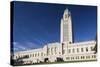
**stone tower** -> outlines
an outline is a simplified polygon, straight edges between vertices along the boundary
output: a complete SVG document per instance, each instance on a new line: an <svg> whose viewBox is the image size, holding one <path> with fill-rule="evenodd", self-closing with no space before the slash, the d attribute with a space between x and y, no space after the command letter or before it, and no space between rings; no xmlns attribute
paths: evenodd
<svg viewBox="0 0 100 67"><path fill-rule="evenodd" d="M67 9L64 10L63 19L62 17L61 22L60 26L61 24L60 29L61 27L60 32L60 42L63 43L68 43L69 44L73 42L72 39L73 41L72 36L72 27L71 14L69 10Z"/></svg>

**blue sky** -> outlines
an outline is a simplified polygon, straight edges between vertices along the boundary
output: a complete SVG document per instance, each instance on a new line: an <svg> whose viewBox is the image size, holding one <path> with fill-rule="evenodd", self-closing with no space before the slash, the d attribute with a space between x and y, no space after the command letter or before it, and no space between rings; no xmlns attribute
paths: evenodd
<svg viewBox="0 0 100 67"><path fill-rule="evenodd" d="M14 14L13 15L13 42L14 48L13 46L14 51L26 50L29 49L38 48L43 46L47 44L48 43L56 42L60 42L60 21L63 15L64 10L67 8L70 10L72 18L73 30L73 32L74 42L78 42L91 40L95 39L97 30L96 31L97 25L97 10L96 6L87 6L73 5L57 4L38 3L30 2L21 2L15 1L13 7Z"/></svg>

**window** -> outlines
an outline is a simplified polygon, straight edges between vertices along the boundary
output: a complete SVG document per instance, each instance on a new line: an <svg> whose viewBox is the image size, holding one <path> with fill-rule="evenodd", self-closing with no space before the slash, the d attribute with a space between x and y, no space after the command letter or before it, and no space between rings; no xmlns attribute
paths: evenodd
<svg viewBox="0 0 100 67"><path fill-rule="evenodd" d="M53 56L53 48L51 48L51 53Z"/></svg>
<svg viewBox="0 0 100 67"><path fill-rule="evenodd" d="M91 56L86 56L87 59L91 58L89 57Z"/></svg>
<svg viewBox="0 0 100 67"><path fill-rule="evenodd" d="M81 59L84 59L84 56L81 56Z"/></svg>
<svg viewBox="0 0 100 67"><path fill-rule="evenodd" d="M47 55L51 54L50 53L50 48L47 48Z"/></svg>
<svg viewBox="0 0 100 67"><path fill-rule="evenodd" d="M71 53L71 49L70 50L69 48L68 53Z"/></svg>
<svg viewBox="0 0 100 67"><path fill-rule="evenodd" d="M82 55L81 58L82 60Z"/></svg>
<svg viewBox="0 0 100 67"><path fill-rule="evenodd" d="M71 58L67 57L66 56L66 60L69 60Z"/></svg>
<svg viewBox="0 0 100 67"><path fill-rule="evenodd" d="M32 54L30 54L30 57L32 57Z"/></svg>
<svg viewBox="0 0 100 67"><path fill-rule="evenodd" d="M65 54L65 50L62 50L62 54Z"/></svg>
<svg viewBox="0 0 100 67"><path fill-rule="evenodd" d="M79 48L77 48L77 52L79 52Z"/></svg>
<svg viewBox="0 0 100 67"><path fill-rule="evenodd" d="M86 47L86 52L88 52L88 47Z"/></svg>
<svg viewBox="0 0 100 67"><path fill-rule="evenodd" d="M90 47L91 51L93 51L93 47Z"/></svg>
<svg viewBox="0 0 100 67"><path fill-rule="evenodd" d="M34 58L34 53L33 56Z"/></svg>
<svg viewBox="0 0 100 67"><path fill-rule="evenodd" d="M17 59L17 56L16 57Z"/></svg>
<svg viewBox="0 0 100 67"><path fill-rule="evenodd" d="M45 53L44 56L46 55Z"/></svg>
<svg viewBox="0 0 100 67"><path fill-rule="evenodd" d="M73 47L73 52L74 54L75 50Z"/></svg>
<svg viewBox="0 0 100 67"><path fill-rule="evenodd" d="M74 59L74 57L71 58Z"/></svg>
<svg viewBox="0 0 100 67"><path fill-rule="evenodd" d="M71 59L74 59L74 57L71 57Z"/></svg>
<svg viewBox="0 0 100 67"><path fill-rule="evenodd" d="M61 52L58 53L61 54Z"/></svg>
<svg viewBox="0 0 100 67"><path fill-rule="evenodd" d="M81 52L83 52L83 48L81 48Z"/></svg>
<svg viewBox="0 0 100 67"><path fill-rule="evenodd" d="M57 48L55 46L55 54L57 54L56 50Z"/></svg>
<svg viewBox="0 0 100 67"><path fill-rule="evenodd" d="M25 55L21 58L29 58L29 55Z"/></svg>
<svg viewBox="0 0 100 67"><path fill-rule="evenodd" d="M79 59L79 56L76 56L76 59Z"/></svg>
<svg viewBox="0 0 100 67"><path fill-rule="evenodd" d="M43 53L41 53L41 56L43 56Z"/></svg>
<svg viewBox="0 0 100 67"><path fill-rule="evenodd" d="M83 59L85 59L85 56L83 56Z"/></svg>
<svg viewBox="0 0 100 67"><path fill-rule="evenodd" d="M94 55L94 58L96 58L96 55Z"/></svg>
<svg viewBox="0 0 100 67"><path fill-rule="evenodd" d="M92 55L92 58L94 58L94 55Z"/></svg>
<svg viewBox="0 0 100 67"><path fill-rule="evenodd" d="M37 55L38 54L35 54L35 58Z"/></svg>
<svg viewBox="0 0 100 67"><path fill-rule="evenodd" d="M92 55L92 58L96 58L96 55Z"/></svg>
<svg viewBox="0 0 100 67"><path fill-rule="evenodd" d="M84 59L86 57L82 56L81 55L81 59Z"/></svg>
<svg viewBox="0 0 100 67"><path fill-rule="evenodd" d="M78 57L74 58L77 59L77 58Z"/></svg>
<svg viewBox="0 0 100 67"><path fill-rule="evenodd" d="M69 42L70 45L72 42Z"/></svg>

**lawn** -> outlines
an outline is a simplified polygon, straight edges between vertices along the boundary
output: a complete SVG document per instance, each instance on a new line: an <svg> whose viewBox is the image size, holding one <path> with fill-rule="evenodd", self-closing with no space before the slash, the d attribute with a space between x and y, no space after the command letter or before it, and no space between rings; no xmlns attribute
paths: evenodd
<svg viewBox="0 0 100 67"><path fill-rule="evenodd" d="M84 62L89 62L98 61L96 60L84 60L80 61L67 61L55 62L43 62L39 63L29 64L20 65L16 65L16 66L20 66L29 65L39 65L52 64L58 64L67 63L71 63Z"/></svg>

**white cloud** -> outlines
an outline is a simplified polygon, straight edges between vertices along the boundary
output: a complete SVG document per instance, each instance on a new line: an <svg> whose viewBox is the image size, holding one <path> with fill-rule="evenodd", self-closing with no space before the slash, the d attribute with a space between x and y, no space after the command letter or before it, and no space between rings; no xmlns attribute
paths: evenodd
<svg viewBox="0 0 100 67"><path fill-rule="evenodd" d="M14 48L13 46L14 51L26 50L27 48L25 46L21 46L23 45L17 42L13 42L13 44Z"/></svg>
<svg viewBox="0 0 100 67"><path fill-rule="evenodd" d="M29 48L37 48L41 46L33 42L28 42L25 44L27 44Z"/></svg>
<svg viewBox="0 0 100 67"><path fill-rule="evenodd" d="M22 43L17 42L13 42L13 46L14 52L18 51L27 50L31 49L38 48L41 46L33 42L26 42L22 44Z"/></svg>

